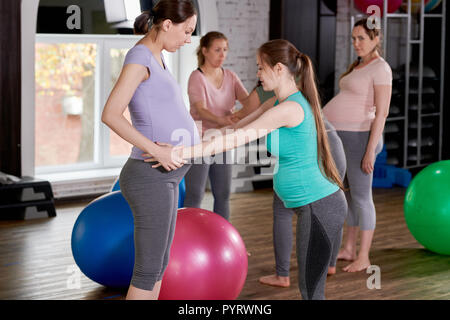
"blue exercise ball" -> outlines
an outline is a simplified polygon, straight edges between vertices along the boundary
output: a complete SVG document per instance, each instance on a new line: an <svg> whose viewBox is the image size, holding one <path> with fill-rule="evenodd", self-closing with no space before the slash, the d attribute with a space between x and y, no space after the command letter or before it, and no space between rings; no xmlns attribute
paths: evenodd
<svg viewBox="0 0 450 320"><path fill-rule="evenodd" d="M183 208L184 206L184 201L186 192L186 188L185 179L183 178L180 183L179 186L179 193L178 208Z"/></svg>
<svg viewBox="0 0 450 320"><path fill-rule="evenodd" d="M182 208L184 206L184 202L186 191L186 187L184 178L183 178L180 183L179 186L179 193L178 208ZM111 192L118 191L120 190L120 187L119 178L117 178L114 183L112 189L111 187Z"/></svg>
<svg viewBox="0 0 450 320"><path fill-rule="evenodd" d="M110 192L118 191L120 190L120 186L119 179L118 177L113 184L112 188L111 188Z"/></svg>
<svg viewBox="0 0 450 320"><path fill-rule="evenodd" d="M76 221L72 231L71 244L73 256L77 265L84 274L93 281L108 287L127 287L131 279L134 265L134 218L127 202L119 190L100 197L91 202L87 207L83 209Z"/></svg>

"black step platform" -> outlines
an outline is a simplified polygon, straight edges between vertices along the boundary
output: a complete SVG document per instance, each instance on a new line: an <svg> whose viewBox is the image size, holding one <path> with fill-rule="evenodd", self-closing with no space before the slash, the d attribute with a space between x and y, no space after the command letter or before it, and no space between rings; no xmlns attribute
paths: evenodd
<svg viewBox="0 0 450 320"><path fill-rule="evenodd" d="M20 181L9 184L0 184L0 220L24 220L25 218L26 209L30 207L35 207L39 211L47 211L48 217L55 217L56 213L54 205L54 199L51 185L48 181L32 178L34 177L23 177ZM26 194L25 189L32 189L32 196Z"/></svg>

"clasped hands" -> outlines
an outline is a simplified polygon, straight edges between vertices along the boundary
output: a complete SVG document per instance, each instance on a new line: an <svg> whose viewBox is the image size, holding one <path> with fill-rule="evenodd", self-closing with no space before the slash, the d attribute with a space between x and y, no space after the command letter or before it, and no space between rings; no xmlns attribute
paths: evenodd
<svg viewBox="0 0 450 320"><path fill-rule="evenodd" d="M225 116L221 117L218 118L218 128L233 125L239 122L241 119L233 113L229 112L231 113L226 114Z"/></svg>

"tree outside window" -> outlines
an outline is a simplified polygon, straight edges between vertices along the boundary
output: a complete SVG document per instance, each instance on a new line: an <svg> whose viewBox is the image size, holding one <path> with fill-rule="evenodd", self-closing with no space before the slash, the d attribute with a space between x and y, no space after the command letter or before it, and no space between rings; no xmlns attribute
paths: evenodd
<svg viewBox="0 0 450 320"><path fill-rule="evenodd" d="M36 87L36 166L55 165L88 162L92 162L94 158L95 75L97 51L97 45L92 43L64 43L50 44L36 43L36 63L35 67Z"/></svg>

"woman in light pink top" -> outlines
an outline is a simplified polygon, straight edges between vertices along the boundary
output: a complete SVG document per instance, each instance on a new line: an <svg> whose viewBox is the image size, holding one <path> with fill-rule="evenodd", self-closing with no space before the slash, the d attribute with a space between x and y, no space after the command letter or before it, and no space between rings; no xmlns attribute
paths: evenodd
<svg viewBox="0 0 450 320"><path fill-rule="evenodd" d="M198 51L198 62L199 68L191 74L188 84L188 92L190 103L190 111L193 118L196 122L202 137L208 129L221 128L233 124L232 115L237 100L244 106L247 102L249 94L238 77L233 71L225 69L222 66L227 56L228 48L228 40L221 32L210 32L202 37ZM184 207L200 207L207 181L209 177L214 200L214 206L213 211L219 214L228 220L230 215L229 208L229 199L231 186L232 168L229 157L225 154L217 155L213 164L193 164L185 177L186 187L186 194L184 202Z"/></svg>
<svg viewBox="0 0 450 320"><path fill-rule="evenodd" d="M355 23L352 33L353 45L358 58L340 78L340 91L323 109L324 115L335 128L343 143L347 164L347 171L346 176L349 190L346 194L348 203L347 230L347 237L343 248L337 258L353 262L345 267L344 271L353 272L365 270L370 266L369 254L376 223L376 214L372 196L372 185L374 165L376 156L382 149L382 135L389 110L392 88L392 72L390 66L380 55L380 30L375 28L374 23L366 18ZM361 231L360 249L357 256L356 250L356 244L359 231Z"/></svg>

